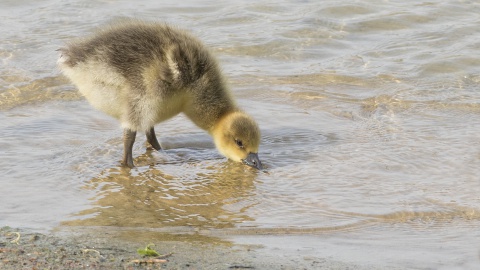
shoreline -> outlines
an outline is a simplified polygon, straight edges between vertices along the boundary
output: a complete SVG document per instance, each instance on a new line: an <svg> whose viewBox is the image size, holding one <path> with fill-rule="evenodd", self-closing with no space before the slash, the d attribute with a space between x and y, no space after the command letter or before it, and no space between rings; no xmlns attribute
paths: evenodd
<svg viewBox="0 0 480 270"><path fill-rule="evenodd" d="M377 267L357 265L336 261L330 258L320 258L315 256L292 254L285 254L279 247L277 251L264 249L261 245L241 245L222 240L216 241L209 241L205 239L179 235L162 234L150 239L140 236L132 235L129 240L119 236L118 231L104 232L87 231L77 232L59 232L39 233L29 230L4 227L0 229L0 269L125 269L383 269ZM137 249L143 249L148 245L158 252L160 256L150 257L141 256L137 253Z"/></svg>

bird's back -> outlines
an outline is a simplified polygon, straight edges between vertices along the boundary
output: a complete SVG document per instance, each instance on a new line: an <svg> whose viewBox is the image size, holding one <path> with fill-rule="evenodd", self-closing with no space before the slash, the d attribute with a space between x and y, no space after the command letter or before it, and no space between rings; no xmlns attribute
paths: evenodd
<svg viewBox="0 0 480 270"><path fill-rule="evenodd" d="M63 62L71 68L79 63L91 60L103 61L107 63L127 78L141 74L150 63L154 62L166 64L161 78L171 83L178 79L184 84L195 82L200 76L217 68L216 62L200 41L186 32L161 23L149 23L131 20L113 24L97 32L91 36L73 41L66 48L62 49L62 55L67 59Z"/></svg>
<svg viewBox="0 0 480 270"><path fill-rule="evenodd" d="M73 81L93 106L125 122L133 122L124 126L136 126L140 129L151 122L154 124L169 118L180 112L185 112L196 124L205 129L209 129L214 121L226 111L232 109L234 105L215 59L204 45L197 39L186 32L169 26L165 24L129 20L115 23L85 38L75 40L60 50L62 54L59 64L64 73ZM130 107L143 107L143 112L135 111L132 119L125 119L127 114L132 115L131 109ZM144 102L140 104L131 104L135 100ZM139 121L149 122L144 124Z"/></svg>

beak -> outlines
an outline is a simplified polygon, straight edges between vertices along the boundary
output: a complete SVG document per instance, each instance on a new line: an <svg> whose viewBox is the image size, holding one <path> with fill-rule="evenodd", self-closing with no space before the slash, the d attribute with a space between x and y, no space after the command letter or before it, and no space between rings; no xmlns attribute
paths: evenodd
<svg viewBox="0 0 480 270"><path fill-rule="evenodd" d="M258 154L256 153L249 153L245 160L244 158L242 161L242 162L247 165L258 169L261 170L263 168L261 163L258 157Z"/></svg>

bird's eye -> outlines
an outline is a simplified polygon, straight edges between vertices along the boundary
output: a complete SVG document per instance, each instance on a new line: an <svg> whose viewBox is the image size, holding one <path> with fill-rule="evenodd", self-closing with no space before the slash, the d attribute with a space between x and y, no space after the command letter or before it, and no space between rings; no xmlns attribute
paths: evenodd
<svg viewBox="0 0 480 270"><path fill-rule="evenodd" d="M235 143L236 143L238 147L243 148L244 148L243 142L241 140L235 139Z"/></svg>

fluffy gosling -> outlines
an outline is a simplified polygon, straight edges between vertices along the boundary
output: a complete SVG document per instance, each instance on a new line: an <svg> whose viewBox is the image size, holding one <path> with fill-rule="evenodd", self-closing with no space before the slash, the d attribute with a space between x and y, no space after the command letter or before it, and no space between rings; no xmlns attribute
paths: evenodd
<svg viewBox="0 0 480 270"><path fill-rule="evenodd" d="M262 165L257 155L260 142L260 131L255 121L237 107L226 84L216 61L206 47L197 39L186 32L169 26L165 24L132 20L111 25L89 36L75 40L59 50L61 54L58 63L61 70L77 87L92 106L119 120L123 128L124 153L122 165L134 168L132 150L137 131L145 133L148 142L156 151L161 149L155 134L154 125L166 120L182 112L198 126L211 134L218 150L229 159L249 165L262 170Z"/></svg>

